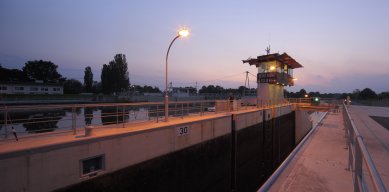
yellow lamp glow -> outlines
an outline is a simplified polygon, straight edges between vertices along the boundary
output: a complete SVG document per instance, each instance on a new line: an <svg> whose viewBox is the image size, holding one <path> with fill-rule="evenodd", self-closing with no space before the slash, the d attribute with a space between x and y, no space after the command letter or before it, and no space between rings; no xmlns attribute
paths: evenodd
<svg viewBox="0 0 389 192"><path fill-rule="evenodd" d="M294 81L299 80L296 78L291 79Z"/></svg>
<svg viewBox="0 0 389 192"><path fill-rule="evenodd" d="M275 70L275 66L270 66L270 70L272 71Z"/></svg>
<svg viewBox="0 0 389 192"><path fill-rule="evenodd" d="M178 33L179 36L183 37L187 37L189 34L189 30L184 28L185 29L181 29Z"/></svg>

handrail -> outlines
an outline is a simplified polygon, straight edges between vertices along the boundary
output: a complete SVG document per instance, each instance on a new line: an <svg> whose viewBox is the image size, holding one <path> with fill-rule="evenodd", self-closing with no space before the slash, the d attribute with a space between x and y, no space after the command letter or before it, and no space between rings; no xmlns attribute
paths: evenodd
<svg viewBox="0 0 389 192"><path fill-rule="evenodd" d="M353 173L354 191L368 191L367 185L365 181L362 167L364 162L367 168L371 181L373 182L375 191L383 192L387 191L383 182L369 153L363 139L354 123L348 110L346 105L343 103L343 114L345 126L345 135L347 139L347 143L349 151L349 160L347 169L349 170L351 168Z"/></svg>
<svg viewBox="0 0 389 192"><path fill-rule="evenodd" d="M283 172L290 162L300 150L303 146L306 141L310 136L316 129L320 124L320 123L328 113L329 112L325 112L325 113L319 120L315 127L313 127L303 139L288 156L276 170L266 181L257 192L264 192L268 191L281 174Z"/></svg>
<svg viewBox="0 0 389 192"><path fill-rule="evenodd" d="M139 103L109 103L87 104L50 104L30 105L0 106L0 141L10 140L14 137L7 137L12 134L16 135L20 138L34 136L45 135L59 131L68 130L72 130L74 135L84 132L87 126L106 128L112 127L107 125L115 124L118 128L122 128L131 123L135 123L150 122L155 121L157 124L164 115L163 109L165 102L141 102ZM269 101L263 102L257 99L255 105L252 100L250 105L242 105L241 101L237 100L236 106L232 106L230 100L206 100L184 101L169 101L170 115L179 118L189 117L197 115L202 116L208 114L212 114L250 109L265 109L271 107L278 107L290 103L284 103L280 101L275 102Z"/></svg>

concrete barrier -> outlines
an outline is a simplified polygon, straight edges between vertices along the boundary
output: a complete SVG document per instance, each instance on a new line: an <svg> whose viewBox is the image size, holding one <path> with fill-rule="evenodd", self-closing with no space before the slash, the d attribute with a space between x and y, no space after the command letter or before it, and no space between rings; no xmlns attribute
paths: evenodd
<svg viewBox="0 0 389 192"><path fill-rule="evenodd" d="M278 144L273 138L283 139L291 135L290 131L294 129L294 123L290 124L290 119L295 117L293 113L287 113L291 107L285 107L276 110L270 109L234 113L234 120L231 114L221 114L211 118L205 116L192 121L181 120L177 123L161 124L154 124L149 128L101 135L92 127L85 127L85 137L51 144L19 151L10 151L6 153L0 153L0 186L3 191L51 191L56 190L65 191L69 190L84 191L106 190L113 191L119 190L142 191L152 190L159 191L175 190L180 191L201 191L205 190L218 191L230 190L232 174L238 177L237 187L242 189L255 187L261 183L257 179L269 175L276 165L272 160L282 158L283 154L287 152L289 147L293 147L288 138ZM233 153L236 158L236 166L237 172L233 173L231 163ZM281 156L272 156L275 152ZM279 152L280 148L287 150ZM267 172L264 167L270 168ZM277 121L272 120L277 117ZM263 145L266 140L267 144Z"/></svg>

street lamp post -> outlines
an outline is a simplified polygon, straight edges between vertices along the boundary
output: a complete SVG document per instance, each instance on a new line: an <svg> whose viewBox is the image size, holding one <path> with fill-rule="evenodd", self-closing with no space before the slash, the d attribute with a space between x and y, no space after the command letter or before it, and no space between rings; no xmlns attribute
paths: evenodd
<svg viewBox="0 0 389 192"><path fill-rule="evenodd" d="M189 31L186 29L181 29L178 33L176 37L172 40L168 48L166 56L166 79L165 86L166 84L165 95L165 122L168 122L169 118L169 114L168 107L169 107L168 102L168 57L170 49L175 40L179 38L180 37L185 37L189 35Z"/></svg>

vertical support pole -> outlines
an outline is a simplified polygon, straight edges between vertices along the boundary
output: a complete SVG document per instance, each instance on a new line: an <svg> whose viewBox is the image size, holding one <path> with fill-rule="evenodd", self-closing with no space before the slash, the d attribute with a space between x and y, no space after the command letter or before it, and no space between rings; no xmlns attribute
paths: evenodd
<svg viewBox="0 0 389 192"><path fill-rule="evenodd" d="M175 107L174 112L175 116L177 116L177 103L175 103Z"/></svg>
<svg viewBox="0 0 389 192"><path fill-rule="evenodd" d="M76 135L77 134L76 129L76 108L74 107L72 107L72 123L73 135Z"/></svg>
<svg viewBox="0 0 389 192"><path fill-rule="evenodd" d="M116 125L120 124L119 123L119 108L118 110L119 106L117 104L116 109Z"/></svg>
<svg viewBox="0 0 389 192"><path fill-rule="evenodd" d="M147 107L146 106L148 113L148 120L150 121L151 120L151 116L152 112L150 112L151 110L150 111L151 108L148 104ZM129 120L130 122L130 117Z"/></svg>
<svg viewBox="0 0 389 192"><path fill-rule="evenodd" d="M4 136L6 140L8 137L8 127L7 129L8 121L8 111L7 106L5 106L5 110L4 117L5 124L3 125L5 125L4 130Z"/></svg>
<svg viewBox="0 0 389 192"><path fill-rule="evenodd" d="M353 168L352 163L353 159L352 154L353 146L351 144L351 138L352 140L351 135L349 131L348 139L349 143L348 141L348 148L349 156L347 169L348 171L352 171Z"/></svg>
<svg viewBox="0 0 389 192"><path fill-rule="evenodd" d="M203 114L203 102L200 102L200 116L204 115Z"/></svg>
<svg viewBox="0 0 389 192"><path fill-rule="evenodd" d="M361 191L360 186L361 186L362 176L362 160L361 151L359 145L360 144L358 138L361 136L357 136L356 138L355 136L354 151L354 171L355 171L354 176L354 190L358 192Z"/></svg>
<svg viewBox="0 0 389 192"><path fill-rule="evenodd" d="M184 107L183 108L184 103L183 102L181 105L181 118L183 119L184 115L184 111L183 113Z"/></svg>
<svg viewBox="0 0 389 192"><path fill-rule="evenodd" d="M156 115L157 119L157 124L159 121L159 108L157 103Z"/></svg>
<svg viewBox="0 0 389 192"><path fill-rule="evenodd" d="M125 105L123 105L122 114L123 121L122 126L123 129L125 126Z"/></svg>

